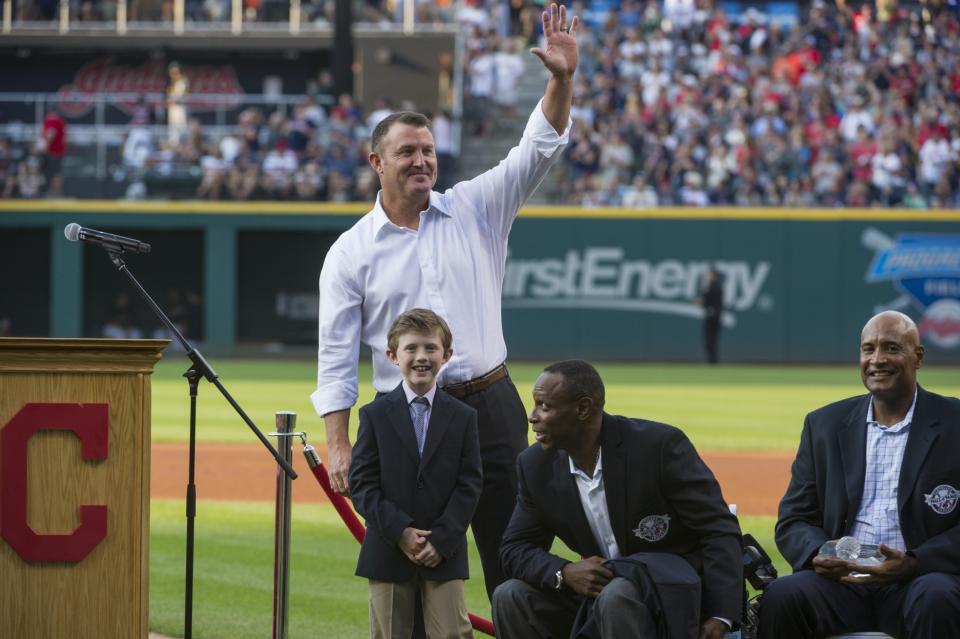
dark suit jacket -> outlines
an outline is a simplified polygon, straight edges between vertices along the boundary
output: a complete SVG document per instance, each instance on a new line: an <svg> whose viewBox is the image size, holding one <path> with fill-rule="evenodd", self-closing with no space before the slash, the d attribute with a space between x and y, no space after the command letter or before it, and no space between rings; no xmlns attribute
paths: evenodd
<svg viewBox="0 0 960 639"><path fill-rule="evenodd" d="M416 574L427 580L442 581L468 578L468 563L465 534L479 499L482 483L476 411L438 389L434 398L422 458L418 453L413 424L402 385L360 409L359 433L354 447L349 479L354 507L366 520L367 530L360 552L356 574L371 579L394 582L408 581ZM403 530L408 526L433 531L429 539L444 559L436 568L414 565L397 546Z"/></svg>
<svg viewBox="0 0 960 639"><path fill-rule="evenodd" d="M649 552L673 553L686 559L701 576L703 583L702 617L722 616L738 624L741 620L742 590L741 534L736 517L730 513L715 478L681 430L665 424L604 414L601 437L604 488L613 532L622 555ZM581 556L603 556L588 526L574 478L569 471L569 456L563 450L545 450L536 443L518 457L519 499L501 545L501 563L506 574L547 590L553 586L555 572L568 561L548 552L556 536ZM651 531L650 524L667 523L666 530ZM641 532L642 521L648 526Z"/></svg>
<svg viewBox="0 0 960 639"><path fill-rule="evenodd" d="M780 506L776 534L777 546L796 571L808 568L823 542L850 534L863 493L866 461L866 415L871 395L862 395L833 403L809 414L805 420L789 486ZM926 503L925 496L941 485L960 490L960 400L941 396L919 388L898 484L898 504L900 525L907 548L919 561L921 574L934 571L960 574L960 509L955 505L949 513L939 514Z"/></svg>

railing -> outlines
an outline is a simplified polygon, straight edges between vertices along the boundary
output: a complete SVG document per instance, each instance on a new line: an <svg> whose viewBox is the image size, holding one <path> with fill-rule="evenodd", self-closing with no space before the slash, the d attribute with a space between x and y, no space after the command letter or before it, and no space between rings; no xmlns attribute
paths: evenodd
<svg viewBox="0 0 960 639"><path fill-rule="evenodd" d="M69 124L68 144L70 149L93 149L93 164L83 161L75 165L76 171L70 171L73 175L103 179L108 177L111 164L110 151L119 148L133 127L147 130L155 140L163 140L168 130L166 124L130 124L129 116L123 113L132 105L143 104L156 113L166 101L166 95L157 93L99 93L92 95L65 95L58 93L34 93L0 92L0 110L7 111L6 105L24 105L23 112L32 112L32 122L15 120L0 124L0 137L5 137L15 144L30 145L39 138L46 113L67 103L92 103L92 122ZM205 111L191 113L202 122L204 135L217 141L237 129L236 114L248 107L257 106L265 107L265 115L278 111L286 116L293 105L304 103L304 95L274 95L203 94L190 96L186 100L187 108L201 103ZM328 105L333 103L331 96L316 96L317 104ZM108 118L108 107L114 107L121 111Z"/></svg>
<svg viewBox="0 0 960 639"><path fill-rule="evenodd" d="M186 0L174 0L169 14L131 9L129 0L103 0L71 6L71 0L60 0L53 15L41 15L31 3L2 0L2 34L48 33L54 31L60 34L109 32L121 35L149 32L163 32L175 35L194 33L222 32L240 35L247 32L299 34L303 32L329 31L331 25L322 18L312 16L300 0L263 0L259 13L243 6L243 0L223 0L221 7L229 3L229 11L216 10L210 14L198 3L188 6ZM379 28L411 34L417 29L416 0L397 0L393 18L396 24L384 25L378 20ZM444 22L452 22L453 8L461 1L446 3ZM95 8L101 15L85 13L84 5ZM15 10L24 11L26 15L15 15ZM358 16L359 21L364 21L364 16Z"/></svg>

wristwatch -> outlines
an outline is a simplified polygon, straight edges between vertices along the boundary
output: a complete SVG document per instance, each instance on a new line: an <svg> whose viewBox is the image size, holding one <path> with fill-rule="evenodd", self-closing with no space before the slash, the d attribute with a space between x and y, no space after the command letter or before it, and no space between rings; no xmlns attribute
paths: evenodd
<svg viewBox="0 0 960 639"><path fill-rule="evenodd" d="M562 574L562 569L557 570L554 576L555 578L554 589L559 590L563 587L564 581L563 572Z"/></svg>

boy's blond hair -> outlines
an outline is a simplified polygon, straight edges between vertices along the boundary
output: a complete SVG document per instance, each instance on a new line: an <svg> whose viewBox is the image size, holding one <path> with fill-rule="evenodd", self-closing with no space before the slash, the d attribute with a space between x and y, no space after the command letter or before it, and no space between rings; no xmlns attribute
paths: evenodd
<svg viewBox="0 0 960 639"><path fill-rule="evenodd" d="M415 333L423 335L433 335L439 333L444 350L450 350L452 343L452 334L445 320L431 310L420 308L414 308L398 316L391 325L387 337L389 350L396 353L398 348L400 336L409 333Z"/></svg>

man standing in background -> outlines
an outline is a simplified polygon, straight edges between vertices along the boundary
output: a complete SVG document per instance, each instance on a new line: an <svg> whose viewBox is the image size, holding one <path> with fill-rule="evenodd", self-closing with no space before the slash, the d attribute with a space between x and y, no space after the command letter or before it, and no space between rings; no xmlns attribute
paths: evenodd
<svg viewBox="0 0 960 639"><path fill-rule="evenodd" d="M62 176L63 162L67 147L67 125L62 116L56 111L50 111L46 116L43 122L41 137L37 145L42 148L44 159L43 168L47 184L47 195L58 197L63 195L63 180Z"/></svg>
<svg viewBox="0 0 960 639"><path fill-rule="evenodd" d="M716 364L718 360L718 343L724 296L722 278L716 267L711 267L708 273L705 287L701 301L704 312L704 336L707 360L711 364Z"/></svg>

